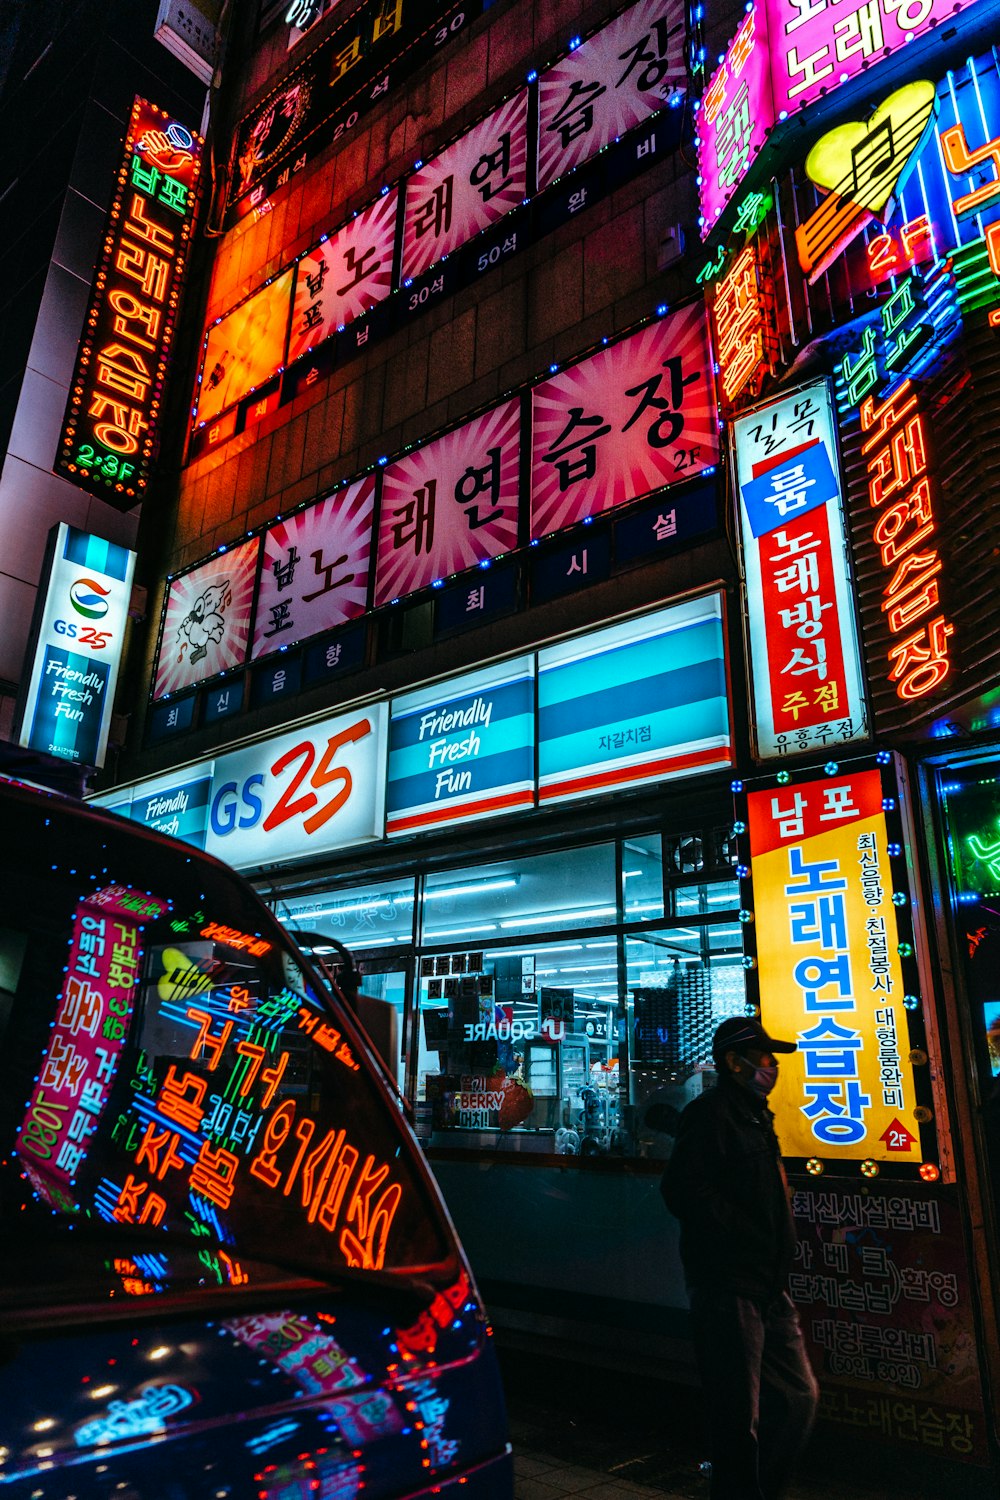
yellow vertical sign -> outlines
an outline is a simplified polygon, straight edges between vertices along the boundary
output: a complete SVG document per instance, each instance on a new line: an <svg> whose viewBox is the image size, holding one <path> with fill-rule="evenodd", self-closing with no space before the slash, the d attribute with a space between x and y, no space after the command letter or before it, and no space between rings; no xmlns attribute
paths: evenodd
<svg viewBox="0 0 1000 1500"><path fill-rule="evenodd" d="M768 1033L798 1042L797 1052L783 1059L772 1101L784 1154L789 1156L918 1164L922 1161L912 1072L880 772L875 769L749 793L748 808L761 1014Z"/></svg>

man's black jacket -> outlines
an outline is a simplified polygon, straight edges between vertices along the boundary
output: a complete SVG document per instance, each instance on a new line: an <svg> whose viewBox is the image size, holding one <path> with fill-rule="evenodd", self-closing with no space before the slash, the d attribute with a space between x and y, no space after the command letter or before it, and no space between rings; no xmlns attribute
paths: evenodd
<svg viewBox="0 0 1000 1500"><path fill-rule="evenodd" d="M661 1180L661 1191L668 1208L681 1223L680 1250L687 1285L723 1290L767 1301L784 1291L794 1252L795 1232L771 1113L764 1102L722 1074L718 1085L692 1100L681 1113L674 1151Z"/></svg>

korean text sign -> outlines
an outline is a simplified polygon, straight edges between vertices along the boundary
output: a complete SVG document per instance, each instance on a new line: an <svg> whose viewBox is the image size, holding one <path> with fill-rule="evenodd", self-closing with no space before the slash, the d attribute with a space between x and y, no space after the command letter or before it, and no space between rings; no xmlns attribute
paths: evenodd
<svg viewBox="0 0 1000 1500"><path fill-rule="evenodd" d="M700 301L671 312L643 330L539 383L532 389L531 536L540 537L674 483L686 480L717 463L719 448L717 409L705 309Z"/></svg>
<svg viewBox="0 0 1000 1500"><path fill-rule="evenodd" d="M918 1163L923 1159L912 1110L916 1105L889 859L881 772L876 768L749 792L748 818L762 1021L771 1035L798 1042L798 1051L783 1059L773 1100L783 1152L788 1156Z"/></svg>
<svg viewBox="0 0 1000 1500"><path fill-rule="evenodd" d="M123 509L130 509L145 492L159 431L162 386L172 347L181 283L188 258L201 162L202 139L158 107L137 96L129 118L124 153L56 457L55 469L74 483Z"/></svg>
<svg viewBox="0 0 1000 1500"><path fill-rule="evenodd" d="M538 188L540 192L563 174L582 163L687 89L687 74L684 54L685 28L683 7L674 0L641 0L541 74L539 83Z"/></svg>
<svg viewBox="0 0 1000 1500"><path fill-rule="evenodd" d="M698 163L703 237L707 235L760 151L776 118L769 75L768 22L763 3L759 0L749 10L702 97L697 117Z"/></svg>
<svg viewBox="0 0 1000 1500"><path fill-rule="evenodd" d="M375 599L376 607L515 548L518 540L520 405L516 398L426 444L386 467L383 474Z"/></svg>
<svg viewBox="0 0 1000 1500"><path fill-rule="evenodd" d="M324 631L364 613L368 590L375 483L371 475L333 492L323 500L270 526L265 534L263 559L257 602L252 655L255 659L284 645Z"/></svg>
<svg viewBox="0 0 1000 1500"><path fill-rule="evenodd" d="M154 697L174 692L244 663L247 652L260 538L255 538L216 556L169 583L153 692Z"/></svg>
<svg viewBox="0 0 1000 1500"><path fill-rule="evenodd" d="M18 743L82 765L103 766L124 638L135 559L135 553L60 522L54 538L44 604Z"/></svg>
<svg viewBox="0 0 1000 1500"><path fill-rule="evenodd" d="M538 756L539 800L543 805L733 764L721 595L712 594L549 647L538 653Z"/></svg>
<svg viewBox="0 0 1000 1500"><path fill-rule="evenodd" d="M399 190L393 190L359 213L302 258L297 265L292 326L288 355L289 363L384 300L392 289L393 258Z"/></svg>
<svg viewBox="0 0 1000 1500"><path fill-rule="evenodd" d="M848 568L844 514L831 397L823 381L737 419L733 425L738 503L745 577L757 754L761 759L862 738L867 728L854 600Z"/></svg>
<svg viewBox="0 0 1000 1500"><path fill-rule="evenodd" d="M402 274L405 279L417 276L522 202L527 191L527 90L521 91L407 179L403 237Z"/></svg>
<svg viewBox="0 0 1000 1500"><path fill-rule="evenodd" d="M514 659L392 700L387 791L387 832L389 836L534 806L535 765L534 657Z"/></svg>
<svg viewBox="0 0 1000 1500"><path fill-rule="evenodd" d="M78 902L60 1004L49 1038L44 1063L18 1134L21 1158L35 1187L45 1201L65 1208L73 1205L71 1188L106 1105L124 1043L143 956L142 926L166 912L167 902L124 886L107 886Z"/></svg>

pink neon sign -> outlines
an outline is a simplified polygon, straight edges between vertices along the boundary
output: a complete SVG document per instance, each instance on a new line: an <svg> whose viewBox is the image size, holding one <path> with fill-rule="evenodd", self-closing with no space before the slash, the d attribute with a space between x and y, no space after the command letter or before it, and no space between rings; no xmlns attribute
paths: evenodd
<svg viewBox="0 0 1000 1500"><path fill-rule="evenodd" d="M701 99L698 115L698 161L703 237L707 235L764 144L775 119L768 65L768 23L762 4L752 5Z"/></svg>

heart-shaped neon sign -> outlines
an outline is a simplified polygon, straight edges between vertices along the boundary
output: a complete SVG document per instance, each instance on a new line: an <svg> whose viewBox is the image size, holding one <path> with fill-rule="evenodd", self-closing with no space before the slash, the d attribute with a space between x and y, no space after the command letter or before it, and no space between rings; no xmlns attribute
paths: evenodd
<svg viewBox="0 0 1000 1500"><path fill-rule="evenodd" d="M805 165L806 174L821 189L834 192L879 218L905 181L937 112L936 86L924 79L903 86L882 102L866 122L850 121L836 127L820 138L808 154Z"/></svg>

